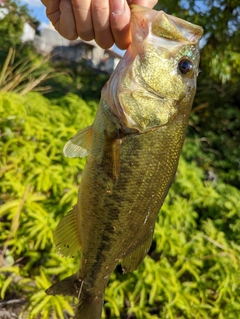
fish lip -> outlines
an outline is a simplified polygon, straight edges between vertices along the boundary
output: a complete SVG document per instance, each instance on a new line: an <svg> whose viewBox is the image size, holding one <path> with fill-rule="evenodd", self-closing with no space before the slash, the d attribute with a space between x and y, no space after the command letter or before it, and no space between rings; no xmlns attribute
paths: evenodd
<svg viewBox="0 0 240 319"><path fill-rule="evenodd" d="M163 11L158 11L153 18L148 20L149 33L158 37L164 38L170 40L176 41L181 43L185 42L189 44L193 44L194 45L198 43L202 37L204 32L203 28L200 26L187 21L175 16L167 14Z"/></svg>
<svg viewBox="0 0 240 319"><path fill-rule="evenodd" d="M166 47L167 41L170 40L173 44L173 42L181 44L197 45L202 37L204 32L202 27L198 25L194 24L182 19L168 14L163 11L158 11L147 8L140 7L135 5L132 9L131 28L133 42L136 47L135 52L137 52L141 46L139 43L144 42L147 37L151 36L155 38L159 44L158 46L162 46L160 41L156 39L161 38L162 40L163 47ZM140 24L141 28L136 27Z"/></svg>

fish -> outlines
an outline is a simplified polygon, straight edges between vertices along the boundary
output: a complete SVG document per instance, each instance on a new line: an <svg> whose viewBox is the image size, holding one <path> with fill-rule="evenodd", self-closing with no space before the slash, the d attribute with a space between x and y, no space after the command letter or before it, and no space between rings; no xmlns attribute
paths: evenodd
<svg viewBox="0 0 240 319"><path fill-rule="evenodd" d="M66 256L74 256L81 249L80 269L76 273L51 286L45 293L51 295L69 295L78 298L75 314L76 319L100 319L104 300L104 294L110 275L120 262L124 273L135 271L150 250L157 216L175 176L181 151L185 137L192 105L196 89L196 81L199 71L199 42L203 34L203 29L199 26L159 11L134 5L131 9L131 26L132 42L116 68L103 88L96 116L92 125L80 131L68 141L64 148L64 155L70 157L87 157L80 184L77 203L72 209L59 223L54 233L54 242L60 253Z"/></svg>

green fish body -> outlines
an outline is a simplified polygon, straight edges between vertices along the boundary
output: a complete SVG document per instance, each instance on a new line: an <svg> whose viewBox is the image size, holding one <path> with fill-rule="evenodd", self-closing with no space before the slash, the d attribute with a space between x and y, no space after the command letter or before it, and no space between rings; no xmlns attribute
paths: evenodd
<svg viewBox="0 0 240 319"><path fill-rule="evenodd" d="M100 319L105 291L110 275L120 261L124 272L134 271L149 251L152 240L156 218L175 175L196 88L196 78L198 74L199 56L198 42L202 36L202 28L166 14L145 8L134 6L132 10L132 19L131 24L133 41L123 58L103 89L101 99L94 123L89 127L77 133L66 145L64 150L65 156L76 157L88 156L82 177L77 204L60 222L54 234L54 242L62 254L72 256L81 248L82 255L80 269L76 274L54 285L47 290L48 294L72 295L80 299L76 311L76 319Z"/></svg>

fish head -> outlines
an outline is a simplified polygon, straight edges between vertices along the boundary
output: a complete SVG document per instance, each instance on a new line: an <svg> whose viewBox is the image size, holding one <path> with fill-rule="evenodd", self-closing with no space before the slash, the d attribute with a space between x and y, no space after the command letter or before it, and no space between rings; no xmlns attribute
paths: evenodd
<svg viewBox="0 0 240 319"><path fill-rule="evenodd" d="M115 114L124 122L127 127L143 132L152 128L164 125L173 119L178 114L179 110L185 108L186 112L190 113L193 99L196 89L196 81L199 70L199 42L203 34L203 29L199 26L190 23L186 21L173 16L169 15L162 11L157 11L135 5L132 9L131 27L132 33L132 43L110 80L108 91L109 104Z"/></svg>

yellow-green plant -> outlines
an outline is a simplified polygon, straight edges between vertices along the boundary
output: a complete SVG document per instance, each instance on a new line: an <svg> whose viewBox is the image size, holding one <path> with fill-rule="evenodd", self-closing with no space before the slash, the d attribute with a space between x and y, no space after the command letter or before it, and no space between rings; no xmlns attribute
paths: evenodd
<svg viewBox="0 0 240 319"><path fill-rule="evenodd" d="M55 70L49 66L47 67L43 67L48 65L49 61L49 56L43 56L35 54L34 55L20 58L19 60L15 62L16 50L12 48L10 48L7 56L1 68L0 75L0 92L15 92L20 95L24 95L34 89L36 91L42 91L50 88L38 87L43 81L56 76L60 74L60 72L53 71Z"/></svg>
<svg viewBox="0 0 240 319"><path fill-rule="evenodd" d="M52 233L61 216L67 212L75 202L77 193L77 186L85 160L75 160L69 161L64 158L62 152L63 147L67 140L74 134L77 127L81 128L91 123L95 106L93 102L88 105L75 95L70 94L61 100L61 105L53 104L38 93L29 93L21 97L17 94L9 93L0 93L0 112L1 116L0 125L0 176L1 180L0 191L0 240L1 244L0 259L1 264L0 281L1 298L7 298L7 292L14 292L18 296L22 296L28 299L27 310L29 318L36 318L36 313L41 313L43 318L48 318L51 311L56 318L64 318L64 311L71 312L70 303L62 298L50 298L45 295L44 291L56 276L62 277L76 270L76 264L59 256L57 252L50 253L53 246ZM23 286L23 280L27 280Z"/></svg>
<svg viewBox="0 0 240 319"><path fill-rule="evenodd" d="M0 110L1 114L0 127L1 132L0 147L0 231L1 253L0 284L1 298L8 300L12 294L25 299L24 318L63 318L72 315L74 302L71 298L51 297L45 295L44 290L53 283L76 272L79 265L80 256L70 259L61 256L53 249L52 233L57 223L76 201L77 191L84 163L83 159L67 159L63 157L62 150L65 143L77 130L91 124L97 106L92 102L88 104L75 95L69 94L63 98L51 102L38 93L29 93L23 96L11 93L0 94ZM124 275L117 269L110 279L106 292L103 318L129 318L196 319L238 318L240 305L240 190L217 179L209 180L206 176L204 170L192 162L187 162L182 156L175 181L160 213L155 227L154 244L149 254L136 272ZM193 150L200 153L199 144L191 141ZM183 154L187 154L192 150L187 142Z"/></svg>

